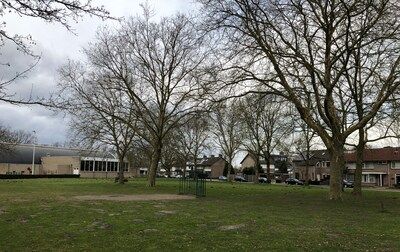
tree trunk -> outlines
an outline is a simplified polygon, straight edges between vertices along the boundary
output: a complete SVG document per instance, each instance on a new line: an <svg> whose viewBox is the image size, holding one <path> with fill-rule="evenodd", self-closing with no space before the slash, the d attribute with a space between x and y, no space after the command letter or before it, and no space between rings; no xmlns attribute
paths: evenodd
<svg viewBox="0 0 400 252"><path fill-rule="evenodd" d="M364 132L364 128L360 128L359 131L359 140L358 144L356 148L356 167L354 177L354 182L353 195L357 196L361 196L362 194L362 177L363 157L365 145Z"/></svg>
<svg viewBox="0 0 400 252"><path fill-rule="evenodd" d="M332 147L328 149L329 152L331 156L330 177L330 189L329 196L331 200L340 200L342 197L342 183L343 183L342 179L343 170L345 166L344 153L344 144L343 144L339 142L335 142L337 143L333 143Z"/></svg>
<svg viewBox="0 0 400 252"><path fill-rule="evenodd" d="M267 168L267 179L270 183L271 180L271 176L270 167L271 164L270 163L270 156L268 155L265 156Z"/></svg>
<svg viewBox="0 0 400 252"><path fill-rule="evenodd" d="M254 183L258 184L259 182L259 166L260 168L259 156L257 155L255 163L255 179Z"/></svg>
<svg viewBox="0 0 400 252"><path fill-rule="evenodd" d="M309 184L309 167L308 160L306 161L305 172L305 185L308 186Z"/></svg>
<svg viewBox="0 0 400 252"><path fill-rule="evenodd" d="M227 176L227 181L230 182L232 181L232 179L230 175L231 175L231 171L232 167L231 162L232 164L232 158L230 157L228 157L228 161Z"/></svg>
<svg viewBox="0 0 400 252"><path fill-rule="evenodd" d="M118 183L120 184L124 184L124 157L120 156L119 157L119 164L118 179Z"/></svg>
<svg viewBox="0 0 400 252"><path fill-rule="evenodd" d="M155 187L157 168L158 170L158 165L160 160L162 148L162 145L160 144L155 147L155 148L152 155L151 160L148 177L148 186L151 187Z"/></svg>

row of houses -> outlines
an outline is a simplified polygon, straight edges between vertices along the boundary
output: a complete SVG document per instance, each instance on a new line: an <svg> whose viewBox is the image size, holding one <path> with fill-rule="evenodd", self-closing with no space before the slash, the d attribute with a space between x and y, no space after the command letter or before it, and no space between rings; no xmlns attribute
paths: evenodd
<svg viewBox="0 0 400 252"><path fill-rule="evenodd" d="M127 177L146 176L148 171L146 167L133 167L127 161L121 164L110 154L70 148L62 148L46 146L37 146L22 144L15 146L13 151L9 153L0 153L0 174L78 174L82 177L91 178L101 178L116 177L120 168L124 170ZM330 176L330 157L327 150L312 150L307 161L299 156L289 157L283 153L270 156L270 173L274 179L282 179L282 176L291 176L303 180L308 177L311 181L327 181ZM390 187L400 184L400 147L383 147L385 148L366 149L364 152L362 174L362 184L368 186L379 186ZM196 167L206 173L209 178L217 178L225 174L228 164L222 155L216 156L212 155L200 157L197 161ZM346 167L344 167L344 175L346 179L353 181L356 164L356 154L350 151L345 153ZM254 155L247 154L240 163L241 170L256 166ZM169 175L175 176L182 173L184 169L191 170L195 164L188 162L185 167L173 167ZM259 157L262 173L267 174L267 163L264 157ZM287 171L283 174L275 164L287 163ZM158 175L166 175L167 171L160 166Z"/></svg>
<svg viewBox="0 0 400 252"><path fill-rule="evenodd" d="M362 173L362 184L365 186L376 186L391 187L400 184L400 147L386 147L382 148L364 149ZM329 153L325 150L315 150L310 153L310 157L308 161L308 174L311 181L321 181L329 179L330 173L330 158ZM346 167L344 167L344 177L349 180L354 180L354 177L356 165L356 155L354 151L348 151L345 155ZM298 157L293 160L294 170L294 176L299 179L306 180L306 161Z"/></svg>

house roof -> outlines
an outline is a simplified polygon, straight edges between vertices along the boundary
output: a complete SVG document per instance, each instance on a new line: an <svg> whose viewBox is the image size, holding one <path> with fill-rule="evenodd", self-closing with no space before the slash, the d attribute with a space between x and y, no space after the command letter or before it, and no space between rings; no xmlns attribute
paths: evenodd
<svg viewBox="0 0 400 252"><path fill-rule="evenodd" d="M202 158L197 159L199 160L198 166L205 166L203 167L211 166L217 162L221 160L225 161L226 163L226 160L220 156L214 156L212 155L208 157L206 156L205 156Z"/></svg>
<svg viewBox="0 0 400 252"><path fill-rule="evenodd" d="M315 165L319 162L324 161L329 161L330 159L330 155L328 151L326 150L311 150L310 153L310 158L307 164L312 166ZM306 155L303 151L303 153L298 155L294 157L293 162L300 166L306 165L306 161L304 157L306 157Z"/></svg>
<svg viewBox="0 0 400 252"><path fill-rule="evenodd" d="M62 148L58 147L35 145L35 164L41 164L41 157L52 156L79 156L102 157L110 157L110 155L105 155L98 152L73 148ZM0 152L0 163L25 164L32 164L33 152L33 144L20 144L14 146L12 151L6 152Z"/></svg>
<svg viewBox="0 0 400 252"><path fill-rule="evenodd" d="M273 164L277 158L286 157L287 157L286 155L282 155L278 154L279 155L273 154L270 156L270 160ZM241 164L249 157L253 159L253 160L255 159L253 154L249 153L247 153L247 154L242 160L240 163ZM262 164L266 164L266 161L263 157L260 161L261 166Z"/></svg>
<svg viewBox="0 0 400 252"><path fill-rule="evenodd" d="M383 147L385 148L365 149L364 151L363 160L364 162L373 161L400 161L400 147ZM347 162L355 162L356 160L356 153L354 152L350 152L345 154L345 158Z"/></svg>

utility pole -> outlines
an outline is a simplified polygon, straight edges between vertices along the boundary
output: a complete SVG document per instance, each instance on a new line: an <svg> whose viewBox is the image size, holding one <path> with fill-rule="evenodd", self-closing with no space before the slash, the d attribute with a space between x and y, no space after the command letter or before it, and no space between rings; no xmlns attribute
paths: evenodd
<svg viewBox="0 0 400 252"><path fill-rule="evenodd" d="M32 165L32 175L36 174L35 173L35 143L36 135L36 131L33 131L34 136L33 143L33 150Z"/></svg>

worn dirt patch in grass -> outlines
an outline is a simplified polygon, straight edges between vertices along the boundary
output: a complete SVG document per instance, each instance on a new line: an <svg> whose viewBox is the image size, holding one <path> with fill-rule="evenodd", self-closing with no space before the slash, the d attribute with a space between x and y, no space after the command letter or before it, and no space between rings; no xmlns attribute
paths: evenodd
<svg viewBox="0 0 400 252"><path fill-rule="evenodd" d="M120 201L141 201L174 200L186 200L195 199L195 197L193 196L184 195L166 194L140 194L138 195L90 195L76 196L73 198L80 200L91 200L89 201L98 200Z"/></svg>

